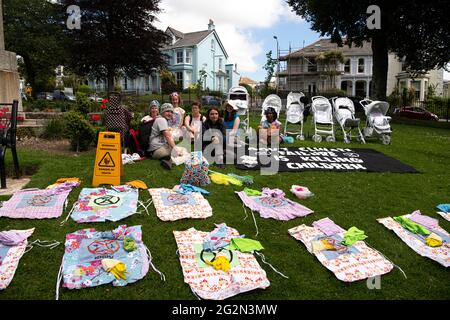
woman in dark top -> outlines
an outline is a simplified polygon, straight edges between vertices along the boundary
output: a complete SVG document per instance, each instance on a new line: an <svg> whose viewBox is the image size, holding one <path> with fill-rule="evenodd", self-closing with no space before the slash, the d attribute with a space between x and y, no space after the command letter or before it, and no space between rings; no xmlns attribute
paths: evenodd
<svg viewBox="0 0 450 320"><path fill-rule="evenodd" d="M202 133L203 137L202 141L203 147L203 151L208 148L204 154L210 163L214 161L219 168L224 168L224 160L223 158L225 145L224 141L225 133L225 126L223 120L220 116L218 108L212 107L207 111L206 119L203 123L202 128Z"/></svg>

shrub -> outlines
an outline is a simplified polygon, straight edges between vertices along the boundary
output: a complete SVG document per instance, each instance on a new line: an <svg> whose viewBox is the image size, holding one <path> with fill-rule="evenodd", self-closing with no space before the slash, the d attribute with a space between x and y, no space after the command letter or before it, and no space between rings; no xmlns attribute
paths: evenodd
<svg viewBox="0 0 450 320"><path fill-rule="evenodd" d="M320 92L318 92L317 95L323 96L327 98L338 97L346 97L347 95L345 91L338 89L330 89Z"/></svg>
<svg viewBox="0 0 450 320"><path fill-rule="evenodd" d="M65 137L70 138L71 149L76 152L87 150L95 138L95 131L93 127L89 124L88 120L86 120L85 116L77 112L69 112L64 116L65 126Z"/></svg>
<svg viewBox="0 0 450 320"><path fill-rule="evenodd" d="M76 95L76 102L75 111L85 116L90 112L93 107L93 102L88 99L86 94L79 92Z"/></svg>
<svg viewBox="0 0 450 320"><path fill-rule="evenodd" d="M87 85L80 85L78 88L77 93L82 93L86 95L90 94L92 91L92 89Z"/></svg>
<svg viewBox="0 0 450 320"><path fill-rule="evenodd" d="M60 118L56 118L58 119L53 119L48 122L46 126L42 135L42 138L49 139L60 139L64 137L65 133L65 121Z"/></svg>

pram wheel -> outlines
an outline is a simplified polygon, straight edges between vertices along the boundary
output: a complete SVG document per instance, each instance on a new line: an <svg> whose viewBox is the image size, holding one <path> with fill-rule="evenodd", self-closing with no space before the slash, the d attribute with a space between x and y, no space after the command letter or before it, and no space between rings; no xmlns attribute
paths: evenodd
<svg viewBox="0 0 450 320"><path fill-rule="evenodd" d="M313 134L312 140L315 142L320 143L322 140L322 136L315 134L314 136Z"/></svg>
<svg viewBox="0 0 450 320"><path fill-rule="evenodd" d="M336 141L334 137L332 136L327 136L326 139L327 142L335 142Z"/></svg>
<svg viewBox="0 0 450 320"><path fill-rule="evenodd" d="M382 135L381 139L383 144L385 145L389 145L391 142L391 137L388 135Z"/></svg>
<svg viewBox="0 0 450 320"><path fill-rule="evenodd" d="M306 138L302 135L297 135L296 138L298 140L304 141L305 139Z"/></svg>

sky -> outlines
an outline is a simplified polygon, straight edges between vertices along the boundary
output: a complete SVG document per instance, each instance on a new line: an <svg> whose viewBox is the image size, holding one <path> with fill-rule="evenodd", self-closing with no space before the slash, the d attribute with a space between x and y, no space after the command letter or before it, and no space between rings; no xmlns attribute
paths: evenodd
<svg viewBox="0 0 450 320"><path fill-rule="evenodd" d="M215 28L229 56L228 63L236 63L240 74L257 81L263 81L266 76L266 72L263 68L266 62L266 53L272 50L272 57L276 59L277 43L273 37L277 36L280 50L286 52L291 48L298 49L310 44L319 39L321 35L309 29L311 25L292 12L285 0L161 0L160 7L162 11L157 17L159 21L155 23L157 27L163 30L170 26L182 32L190 32L207 30L209 19L214 20ZM444 77L450 80L450 73L445 73Z"/></svg>

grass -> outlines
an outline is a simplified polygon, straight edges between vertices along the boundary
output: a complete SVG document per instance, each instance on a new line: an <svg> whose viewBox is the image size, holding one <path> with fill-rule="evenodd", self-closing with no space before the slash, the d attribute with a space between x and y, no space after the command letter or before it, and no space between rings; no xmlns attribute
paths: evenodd
<svg viewBox="0 0 450 320"><path fill-rule="evenodd" d="M313 215L285 222L263 219L256 215L260 233L257 238L265 248L264 253L268 260L281 271L288 275L289 279L282 278L261 262L272 285L265 290L257 290L233 297L238 300L259 299L445 299L450 299L450 276L446 268L429 259L417 255L393 233L377 222L377 218L405 214L420 209L423 213L439 219L441 226L450 231L450 224L435 213L436 204L449 202L450 184L450 130L395 124L392 145L386 147L377 141L371 141L365 146L382 152L418 169L418 174L313 172L281 173L274 176L260 176L254 171L239 171L230 165L223 171L255 175L254 188L270 187L283 189L291 199L295 199L288 191L292 184L306 185L315 193L315 197L300 202L315 211ZM122 288L116 288L109 285L88 289L76 290L61 289L60 299L196 299L183 281L182 271L176 252L177 248L172 231L194 227L199 230L211 231L215 223L225 222L250 238L254 238L255 230L252 219L243 220L244 216L242 205L234 193L239 187L211 185L206 188L212 193L208 198L213 210L213 217L203 220L185 220L173 222L162 222L156 216L154 208L150 207L150 215L135 215L120 222L122 224L143 226L143 240L152 252L155 265L166 275L167 281L163 283L155 272L149 272L143 280ZM407 281L396 268L381 278L381 290L368 290L365 280L349 284L339 281L310 254L303 245L288 234L288 229L304 223L309 225L314 221L328 216L344 228L355 226L364 230L368 236L367 242L380 251L406 272ZM36 247L22 258L13 281L7 289L0 292L0 299L54 299L56 279L64 250L62 245L53 250ZM76 199L82 187L90 187L93 171L94 153L83 154L77 157L69 157L19 149L20 165L40 167L28 186L43 188L61 177L78 176L84 183L70 194L69 209ZM36 228L31 240L56 240L63 242L66 234L83 228L94 227L102 231L111 230L120 223L76 224L72 219L61 228L59 223L67 212L60 219L42 220L17 220L0 218L0 230ZM135 164L125 166L125 176L121 182L137 179L145 181L149 187L171 187L178 183L183 170L181 166L170 172L163 170L158 162L146 160ZM346 145L341 142L331 143L322 142L320 146L361 147L357 143ZM146 201L149 197L148 191L140 191L140 199ZM309 141L295 143L304 146L319 146ZM8 151L7 166L13 165Z"/></svg>

